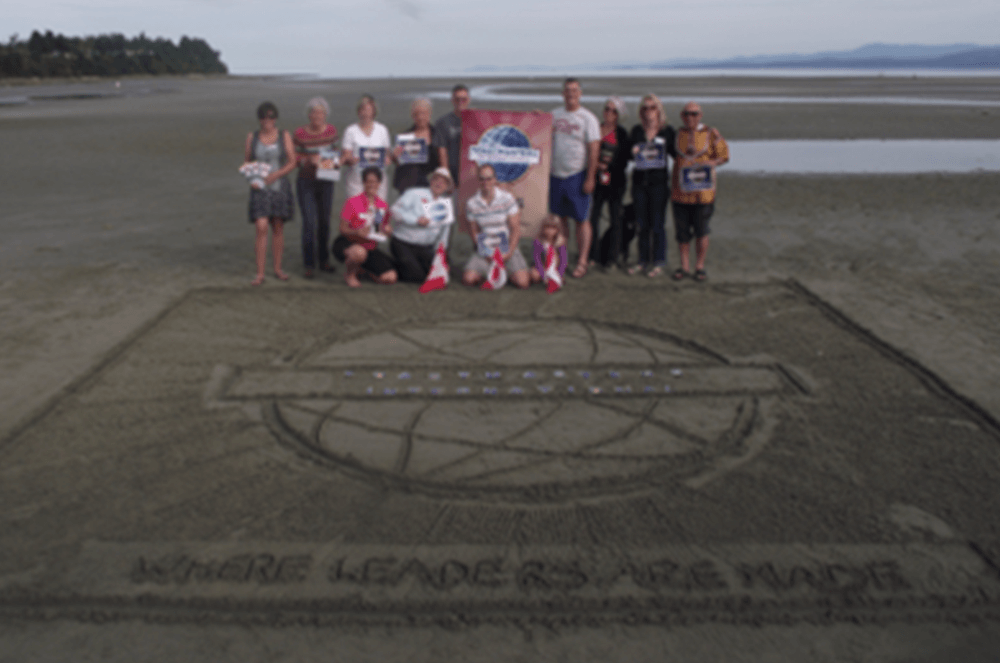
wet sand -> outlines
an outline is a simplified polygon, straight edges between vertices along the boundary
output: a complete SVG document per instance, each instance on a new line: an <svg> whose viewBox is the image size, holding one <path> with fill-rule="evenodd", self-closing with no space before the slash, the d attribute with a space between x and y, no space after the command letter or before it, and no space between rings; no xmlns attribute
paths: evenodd
<svg viewBox="0 0 1000 663"><path fill-rule="evenodd" d="M163 395L129 406L128 390L143 384L121 377L119 406L93 424L74 423L74 403L92 402L124 366L139 372L174 363L197 376L190 386L199 395L212 361L198 344L217 344L228 322L214 318L231 292L233 324L262 327L239 347L265 364L283 341L271 322L278 314L301 316L304 332L288 335L289 352L321 339L424 316L423 300L410 287L349 293L338 275L302 280L297 221L289 225L284 264L294 280L284 285L271 278L258 294L247 286L253 274L252 231L245 218L245 186L235 171L256 104L267 97L278 104L284 129L299 125L305 100L321 93L332 103L331 119L341 130L350 123L359 92L373 92L380 102L380 118L394 133L406 127L409 100L417 93L449 90L452 81L293 81L235 78L210 80L125 80L118 97L44 101L0 108L0 135L9 157L0 164L5 203L0 251L0 448L5 451L0 522L11 542L0 564L5 622L0 627L0 653L12 660L134 660L154 642L157 660L318 660L336 649L357 660L392 659L406 651L417 660L509 660L517 656L606 660L614 651L634 660L657 660L665 649L689 660L986 660L997 644L996 623L978 613L919 624L896 618L863 626L801 621L792 626L648 625L620 620L492 623L451 631L435 626L348 624L331 628L234 626L208 619L170 627L132 616L100 626L76 614L50 621L10 588L32 587L36 558L52 569L73 567L87 541L210 541L305 541L338 539L337 524L303 521L301 531L275 526L232 527L195 508L163 503L192 517L190 530L156 511L162 532L135 527L138 511L117 501L144 498L135 478L157 476L127 444L145 436L168 449L189 429L153 407L155 399L183 399L165 372ZM538 293L504 292L500 309L512 317L629 320L629 301L641 302L645 312L628 323L699 339L713 331L684 318L701 314L727 330L746 324L777 325L772 355L803 368L809 360L782 358L780 316L788 316L792 342L799 313L820 301L876 341L882 356L934 377L961 428L971 420L984 436L971 443L980 462L947 460L957 437L943 432L914 437L913 456L925 469L884 478L899 501L914 503L921 479L929 485L920 507L966 538L987 547L1000 540L989 506L976 513L996 482L996 422L1000 417L1000 175L756 176L722 172L706 286L596 273L570 284L557 301ZM996 108L838 105L714 105L705 101L706 119L729 138L997 138ZM585 81L587 94L660 92L675 96L715 94L931 96L996 100L996 88L980 79L795 79L633 80ZM901 535L884 523L868 522L879 509L868 505L849 524L821 520L814 530L792 524L784 542L841 543L887 539L935 543L941 533ZM782 528L721 535L726 516L708 509L711 527L687 529L684 544L776 542ZM788 497L763 485L762 466L751 463L733 477L734 493L719 493L719 503L753 497L776 506ZM864 456L847 448L816 451L812 478L863 472ZM442 316L475 310L486 295L452 286L446 299L434 301ZM869 432L882 430L907 458L898 408L858 423ZM879 367L858 366L858 396L877 383L892 392ZM97 451L112 415L125 432L116 446ZM201 491L194 476L212 485L212 472L193 471L169 489ZM96 467L122 483L121 493L102 491L91 481ZM714 342L742 357L756 350L720 333ZM879 493L870 478L845 489L863 496ZM805 298L770 304L775 286ZM172 476L184 477L182 456L164 461ZM836 373L835 386L851 396L851 374ZM461 265L470 245L459 238L451 262ZM354 530L356 541L378 541L376 531ZM47 475L45 463L66 464L65 474ZM698 299L699 286L712 293L715 309ZM50 96L81 86L40 86ZM208 423L192 440L213 443ZM114 456L120 451L120 465L83 461ZM64 522L59 513L76 514L86 526ZM445 540L464 544L457 524ZM45 480L58 480L58 490L45 491ZM318 311L310 322L301 308Z"/></svg>

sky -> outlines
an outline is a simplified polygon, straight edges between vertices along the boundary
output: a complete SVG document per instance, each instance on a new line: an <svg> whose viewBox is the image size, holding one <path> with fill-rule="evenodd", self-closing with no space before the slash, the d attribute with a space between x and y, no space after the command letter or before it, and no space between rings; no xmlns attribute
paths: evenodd
<svg viewBox="0 0 1000 663"><path fill-rule="evenodd" d="M35 28L73 36L116 32L177 40L183 35L205 39L235 74L311 73L327 77L361 77L449 75L476 65L573 67L608 62L649 61L852 49L873 42L904 44L998 43L996 28L1000 23L1000 4L994 0L847 0L705 0L682 2L655 0L577 0L573 2L518 0L490 3L477 0L289 0L282 2L255 0L33 0L6 7L2 13L3 40L16 33L25 40Z"/></svg>

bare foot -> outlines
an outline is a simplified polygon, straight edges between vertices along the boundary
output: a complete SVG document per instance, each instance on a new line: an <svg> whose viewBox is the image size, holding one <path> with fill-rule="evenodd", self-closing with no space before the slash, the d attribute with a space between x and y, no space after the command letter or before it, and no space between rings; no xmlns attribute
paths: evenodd
<svg viewBox="0 0 1000 663"><path fill-rule="evenodd" d="M587 274L588 268L586 263L578 263L575 269L573 270L572 275L575 278L581 278Z"/></svg>
<svg viewBox="0 0 1000 663"><path fill-rule="evenodd" d="M252 286L259 286L264 283L265 279L264 275L262 274L258 274L257 276L251 283Z"/></svg>
<svg viewBox="0 0 1000 663"><path fill-rule="evenodd" d="M279 269L275 269L274 273L276 278L282 281L287 281L290 277L285 273Z"/></svg>
<svg viewBox="0 0 1000 663"><path fill-rule="evenodd" d="M361 287L361 283L357 277L352 275L347 275L349 276L345 276L345 281L348 287L352 288L356 288Z"/></svg>

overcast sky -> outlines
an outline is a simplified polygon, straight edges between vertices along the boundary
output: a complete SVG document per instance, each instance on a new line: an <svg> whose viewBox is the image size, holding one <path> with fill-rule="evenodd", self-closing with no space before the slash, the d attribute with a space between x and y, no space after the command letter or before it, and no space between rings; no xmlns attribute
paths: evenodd
<svg viewBox="0 0 1000 663"><path fill-rule="evenodd" d="M607 62L845 50L873 42L936 44L965 43L996 44L1000 5L996 0L857 0L705 0L672 3L655 0L577 0L570 2L539 0L508 0L492 3L475 0L293 0L280 2L257 0L24 0L4 6L2 22L7 33L26 38L36 28L75 36L115 32L180 39L181 34L206 39L234 73L312 73L329 77L450 74L474 65L549 65L558 67Z"/></svg>

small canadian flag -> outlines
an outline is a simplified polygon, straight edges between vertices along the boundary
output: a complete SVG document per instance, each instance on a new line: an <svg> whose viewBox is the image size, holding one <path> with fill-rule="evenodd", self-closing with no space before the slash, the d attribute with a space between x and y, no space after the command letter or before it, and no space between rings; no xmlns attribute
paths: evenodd
<svg viewBox="0 0 1000 663"><path fill-rule="evenodd" d="M563 280L559 270L559 257L554 245L548 245L546 253L544 279L547 285L547 292L553 293L559 290L563 285Z"/></svg>
<svg viewBox="0 0 1000 663"><path fill-rule="evenodd" d="M507 275L502 255L498 247L494 251L486 279L481 286L481 290L497 290L503 287L507 281Z"/></svg>
<svg viewBox="0 0 1000 663"><path fill-rule="evenodd" d="M446 288L449 281L449 269L446 251L443 242L438 244L432 264L425 282L421 286L418 292L425 293Z"/></svg>

